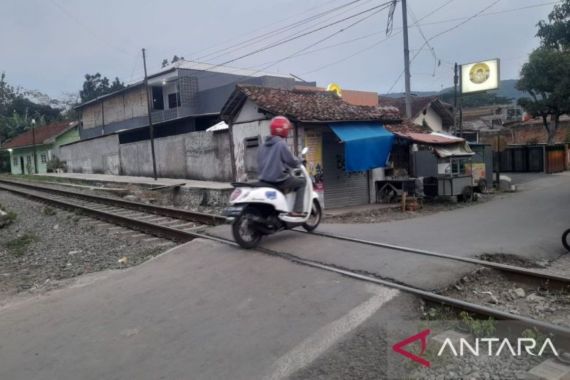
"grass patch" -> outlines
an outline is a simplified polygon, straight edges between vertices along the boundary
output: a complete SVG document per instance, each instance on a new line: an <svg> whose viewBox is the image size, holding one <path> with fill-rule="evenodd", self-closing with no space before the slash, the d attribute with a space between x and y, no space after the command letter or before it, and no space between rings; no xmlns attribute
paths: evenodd
<svg viewBox="0 0 570 380"><path fill-rule="evenodd" d="M10 224L17 219L17 215L15 212L9 211L2 205L0 203L0 210L1 210L6 213L4 214L0 214L0 228L4 227Z"/></svg>
<svg viewBox="0 0 570 380"><path fill-rule="evenodd" d="M29 245L39 240L37 236L33 234L27 233L26 234L11 240L3 244L6 249L7 249L9 253L17 257L20 257L24 255Z"/></svg>
<svg viewBox="0 0 570 380"><path fill-rule="evenodd" d="M52 207L46 206L42 209L42 214L47 216L51 216L56 215L56 211Z"/></svg>

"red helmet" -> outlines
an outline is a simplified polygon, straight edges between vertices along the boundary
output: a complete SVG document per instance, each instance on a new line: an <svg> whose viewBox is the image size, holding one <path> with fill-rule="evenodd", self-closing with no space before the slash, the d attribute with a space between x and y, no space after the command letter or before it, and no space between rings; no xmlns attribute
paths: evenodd
<svg viewBox="0 0 570 380"><path fill-rule="evenodd" d="M287 138L289 131L291 128L291 123L286 117L282 116L276 116L271 120L270 127L270 132L272 136L279 136L283 138Z"/></svg>

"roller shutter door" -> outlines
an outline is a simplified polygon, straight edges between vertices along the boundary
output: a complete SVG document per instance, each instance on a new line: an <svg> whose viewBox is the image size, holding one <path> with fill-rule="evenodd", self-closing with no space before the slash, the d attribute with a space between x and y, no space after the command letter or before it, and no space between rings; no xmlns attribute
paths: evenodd
<svg viewBox="0 0 570 380"><path fill-rule="evenodd" d="M344 170L344 145L338 142L337 136L332 133L323 133L323 165L324 173L323 177L324 183L324 200L325 208L334 208L361 205L369 203L368 177L368 172L362 172L346 173Z"/></svg>

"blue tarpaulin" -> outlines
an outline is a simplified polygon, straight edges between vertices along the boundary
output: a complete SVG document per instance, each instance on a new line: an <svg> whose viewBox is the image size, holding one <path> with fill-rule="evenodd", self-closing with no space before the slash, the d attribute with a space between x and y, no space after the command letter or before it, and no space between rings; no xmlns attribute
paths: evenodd
<svg viewBox="0 0 570 380"><path fill-rule="evenodd" d="M388 131L380 123L337 123L328 125L345 145L345 172L365 171L373 168L384 167L391 151L394 135Z"/></svg>

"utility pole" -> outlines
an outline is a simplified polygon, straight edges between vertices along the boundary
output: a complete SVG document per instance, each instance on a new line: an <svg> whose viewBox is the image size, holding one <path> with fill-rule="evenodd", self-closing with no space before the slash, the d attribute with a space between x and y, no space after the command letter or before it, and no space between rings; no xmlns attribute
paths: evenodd
<svg viewBox="0 0 570 380"><path fill-rule="evenodd" d="M154 139L154 130L152 122L152 118L151 111L152 109L150 97L148 85L148 78L147 74L146 59L145 50L143 47L142 51L144 72L144 85L146 93L147 101L147 108L149 127L151 150L153 169L153 175L155 182L157 179L157 175L155 154Z"/></svg>
<svg viewBox="0 0 570 380"><path fill-rule="evenodd" d="M38 175L37 156L36 144L35 135L35 126L36 122L35 119L33 119L31 120L32 132L32 140L33 148L34 168L34 173ZM27 111L26 109L26 113L27 115Z"/></svg>
<svg viewBox="0 0 570 380"><path fill-rule="evenodd" d="M454 133L457 134L458 124L457 120L458 96L458 65L459 64L455 63L454 68L454 106L453 113L454 121L453 119L454 129Z"/></svg>
<svg viewBox="0 0 570 380"><path fill-rule="evenodd" d="M407 0L401 0L402 2L403 31L404 47L404 54L405 76L405 94L406 116L408 119L412 117L411 96L410 79L410 61L409 56L408 35L407 10Z"/></svg>

